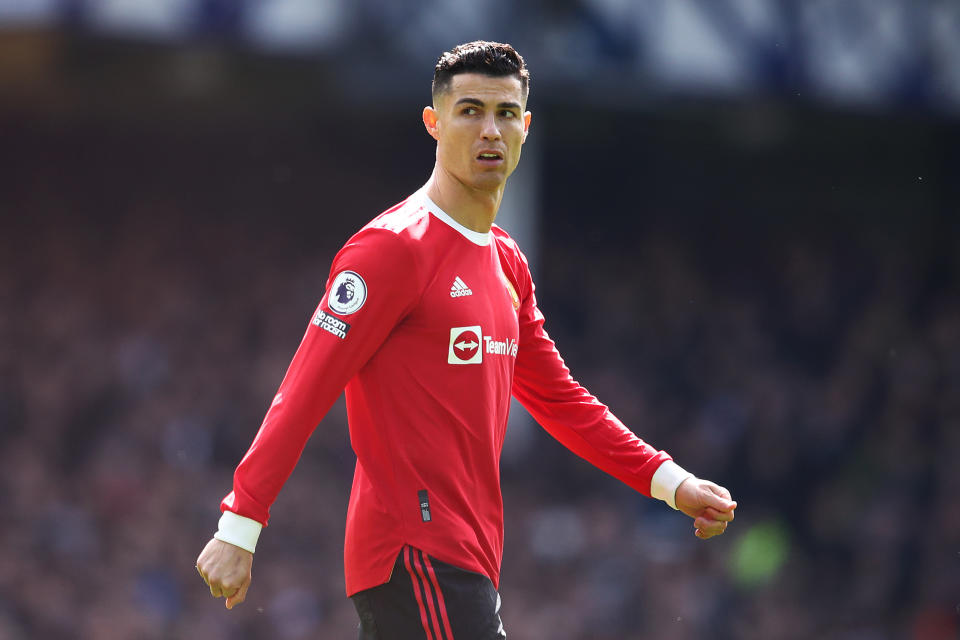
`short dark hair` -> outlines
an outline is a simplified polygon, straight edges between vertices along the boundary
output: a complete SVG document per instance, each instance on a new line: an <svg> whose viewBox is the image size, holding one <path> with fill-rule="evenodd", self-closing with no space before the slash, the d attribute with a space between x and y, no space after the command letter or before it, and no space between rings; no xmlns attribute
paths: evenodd
<svg viewBox="0 0 960 640"><path fill-rule="evenodd" d="M529 72L521 55L509 44L480 40L458 45L450 51L442 53L436 64L432 86L432 94L434 99L449 88L453 76L463 73L477 73L493 77L517 77L520 81L524 100L526 100L529 90Z"/></svg>

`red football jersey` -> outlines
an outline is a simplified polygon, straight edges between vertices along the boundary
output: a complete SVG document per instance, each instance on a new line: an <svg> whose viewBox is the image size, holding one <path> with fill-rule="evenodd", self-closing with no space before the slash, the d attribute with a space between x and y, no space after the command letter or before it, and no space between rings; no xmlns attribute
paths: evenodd
<svg viewBox="0 0 960 640"><path fill-rule="evenodd" d="M293 469L310 434L344 388L351 441L357 460L346 523L345 562L347 595L385 583L401 547L407 543L449 564L486 575L498 585L503 542L503 519L499 464L512 394L550 434L580 456L649 497L653 473L671 457L643 442L573 378L543 327L526 258L506 232L496 226L488 233L471 232L442 211L421 191L374 219L351 238L335 257L324 294L254 442L235 472L233 492L224 499L221 508L266 524L269 508Z"/></svg>

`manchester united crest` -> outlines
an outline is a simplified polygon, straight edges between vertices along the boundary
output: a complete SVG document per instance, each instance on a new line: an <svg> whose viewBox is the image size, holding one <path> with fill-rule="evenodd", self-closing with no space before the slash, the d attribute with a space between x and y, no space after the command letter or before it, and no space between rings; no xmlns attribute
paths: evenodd
<svg viewBox="0 0 960 640"><path fill-rule="evenodd" d="M501 278L507 290L511 297L515 311L519 311L520 305L520 300L516 290L512 283L505 274L501 273Z"/></svg>

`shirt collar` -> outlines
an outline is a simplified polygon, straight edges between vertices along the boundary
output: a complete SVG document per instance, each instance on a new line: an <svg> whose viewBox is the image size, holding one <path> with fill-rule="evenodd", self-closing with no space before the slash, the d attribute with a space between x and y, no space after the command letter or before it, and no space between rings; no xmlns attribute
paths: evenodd
<svg viewBox="0 0 960 640"><path fill-rule="evenodd" d="M426 209L437 218L451 227L473 243L480 246L487 246L491 243L492 232L477 232L466 227L458 222L436 204L426 193L426 189L424 188L417 192L418 196L422 199L423 204Z"/></svg>

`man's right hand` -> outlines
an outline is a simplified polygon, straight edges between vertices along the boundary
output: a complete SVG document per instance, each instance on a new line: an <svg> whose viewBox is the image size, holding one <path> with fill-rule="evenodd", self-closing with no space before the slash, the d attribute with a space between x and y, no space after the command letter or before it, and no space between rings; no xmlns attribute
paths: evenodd
<svg viewBox="0 0 960 640"><path fill-rule="evenodd" d="M207 544L197 559L196 566L199 573L209 587L212 595L217 598L226 597L225 605L227 610L244 601L252 578L252 570L253 554L246 550L213 537Z"/></svg>

